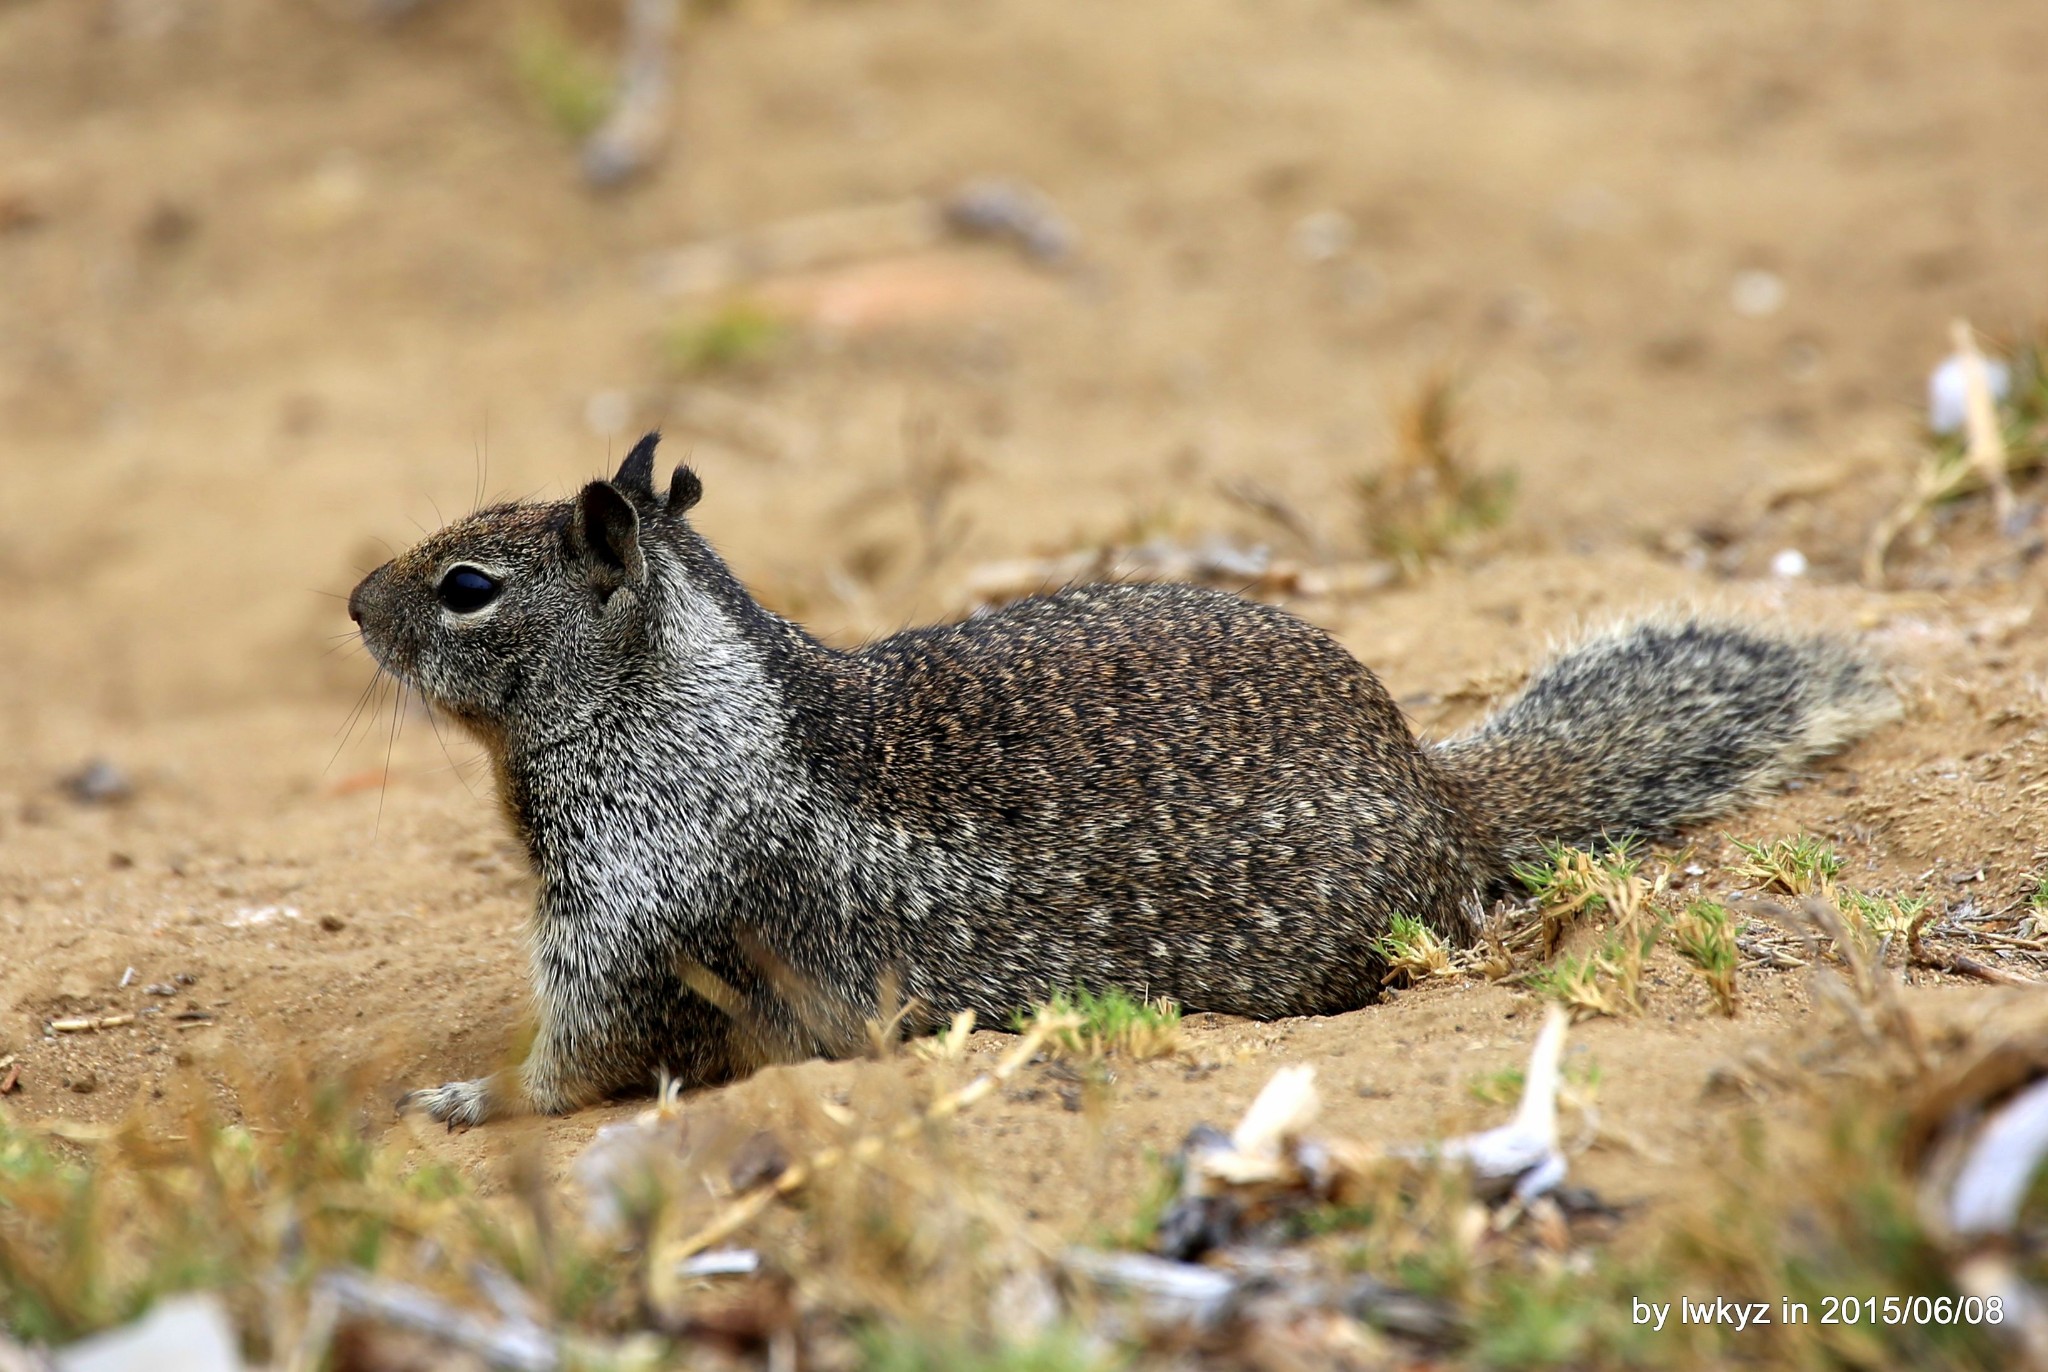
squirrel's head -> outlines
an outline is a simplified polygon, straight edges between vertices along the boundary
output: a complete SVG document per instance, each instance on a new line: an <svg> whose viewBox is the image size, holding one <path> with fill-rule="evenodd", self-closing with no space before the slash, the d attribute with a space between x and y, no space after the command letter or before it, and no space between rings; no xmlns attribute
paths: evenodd
<svg viewBox="0 0 2048 1372"><path fill-rule="evenodd" d="M435 705L484 735L500 734L525 702L566 701L603 692L605 679L629 661L646 632L650 554L684 528L684 515L701 497L701 482L687 466L677 466L666 494L657 494L651 481L658 433L641 438L610 481L593 481L567 502L502 505L484 509L441 530L366 576L349 597L348 610L376 661Z"/></svg>

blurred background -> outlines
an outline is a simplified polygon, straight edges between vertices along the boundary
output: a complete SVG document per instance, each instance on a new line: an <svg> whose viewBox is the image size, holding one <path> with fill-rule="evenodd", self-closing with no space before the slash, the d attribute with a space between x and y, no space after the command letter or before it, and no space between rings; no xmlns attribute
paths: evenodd
<svg viewBox="0 0 2048 1372"><path fill-rule="evenodd" d="M1946 350L1950 317L2022 333L2043 315L2047 253L2048 14L2037 4L1826 3L1648 7L1612 0L1204 0L1110 6L1042 0L344 0L6 0L0 6L0 577L5 720L24 753L56 729L71 753L122 723L289 700L338 717L368 669L328 643L348 627L335 597L386 554L481 499L564 494L657 423L706 476L702 524L771 602L841 639L968 607L985 564L1151 542L1341 564L1404 546L1382 504L1431 402L1442 401L1472 505L1405 537L1459 562L1511 551L1643 550L1708 575L1760 573L1778 546L1734 547L1728 527L1801 473L1846 490L1842 529L1801 538L1814 576L1853 576L1862 523L1905 484L1927 370Z"/></svg>

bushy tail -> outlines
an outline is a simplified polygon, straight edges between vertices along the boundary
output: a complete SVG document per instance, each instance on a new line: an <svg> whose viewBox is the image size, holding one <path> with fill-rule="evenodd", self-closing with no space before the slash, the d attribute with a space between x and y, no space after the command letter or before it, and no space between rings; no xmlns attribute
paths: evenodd
<svg viewBox="0 0 2048 1372"><path fill-rule="evenodd" d="M1900 713L1899 703L1874 664L1836 640L1680 617L1636 623L1567 651L1537 670L1524 688L1471 733L1440 744L1436 753L1480 821L1491 826L1506 860L1533 858L1545 842L1585 843L1635 834L1653 836L1723 813L1778 786L1807 761L1845 746Z"/></svg>

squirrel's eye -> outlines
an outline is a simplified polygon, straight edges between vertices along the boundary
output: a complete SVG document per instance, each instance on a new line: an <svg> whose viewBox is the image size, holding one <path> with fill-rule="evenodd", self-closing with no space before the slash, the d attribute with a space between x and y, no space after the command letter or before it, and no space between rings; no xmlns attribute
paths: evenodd
<svg viewBox="0 0 2048 1372"><path fill-rule="evenodd" d="M502 588L499 581L476 568L468 566L457 566L447 571L437 588L437 595L442 604L451 611L467 614L481 610L497 598Z"/></svg>

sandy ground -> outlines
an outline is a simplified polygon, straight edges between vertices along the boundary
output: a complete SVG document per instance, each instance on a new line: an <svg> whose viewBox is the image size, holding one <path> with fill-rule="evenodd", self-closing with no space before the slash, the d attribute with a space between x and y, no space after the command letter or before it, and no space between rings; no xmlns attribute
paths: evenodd
<svg viewBox="0 0 2048 1372"><path fill-rule="evenodd" d="M646 184L594 197L515 74L510 35L539 13L578 41L608 42L611 6L551 10L440 0L401 24L254 0L16 0L0 5L0 464L0 1053L18 1059L17 1117L110 1120L195 1065L230 1099L244 1074L364 1067L395 1091L486 1070L505 1056L521 1009L527 883L467 744L376 698L339 601L362 571L481 495L559 494L608 467L642 424L663 421L706 478L700 524L767 600L840 642L959 609L976 566L1146 536L1264 541L1296 559L1362 554L1357 478L1388 460L1397 407L1431 368L1453 367L1477 460L1519 474L1510 521L1403 587L1294 604L1379 670L1425 732L1458 727L1573 625L1677 598L1744 605L1859 634L1896 667L1909 717L1775 801L1696 837L1702 890L1729 889L1726 839L1814 831L1839 844L1856 885L1984 912L2021 902L2039 871L2048 770L2048 660L2035 617L2048 570L1969 507L1897 557L1888 588L1856 584L1861 542L1918 460L1920 387L1955 315L2015 335L2048 314L2046 10L2031 0L1989 0L1961 23L1936 5L1732 2L1688 11L1603 0L1197 0L1109 7L1056 0L738 3L690 25L669 159ZM1500 986L1417 990L1347 1016L1260 1025L1198 1016L1177 1059L1122 1067L1106 1105L1080 1101L1043 1067L962 1127L1018 1207L1069 1224L1125 1209L1145 1149L1169 1150L1193 1121L1232 1119L1275 1065L1315 1062L1339 1127L1412 1138L1489 1119L1469 1083L1525 1056L1535 1002ZM997 247L946 247L769 284L799 324L771 354L731 373L677 378L661 341L693 309L651 286L662 252L792 216L930 193L987 173L1028 178L1079 232L1079 264L1050 274ZM1621 1196L1677 1196L1747 1105L1706 1085L1719 1065L1804 1035L1811 1011L1797 978L1746 973L1744 1015L1726 1023L1675 965L1661 966L1643 1019L1583 1026L1573 1051L1600 1065L1605 1134L1581 1176ZM692 1107L772 1121L800 1098L959 1069L844 1062L773 1070ZM629 1105L451 1135L415 1129L419 1149L480 1163L510 1140L539 1137L557 1162ZM104 757L133 784L123 802L81 804L61 779ZM1290 533L1227 494L1250 478L1302 516ZM1968 1018L2003 993L1956 983L1923 992ZM52 1017L129 1013L135 1026L50 1037ZM1769 575L1789 547L1810 571Z"/></svg>

